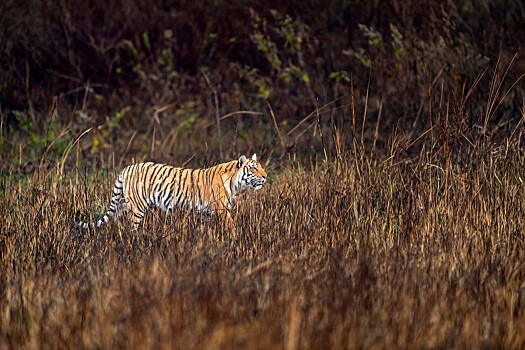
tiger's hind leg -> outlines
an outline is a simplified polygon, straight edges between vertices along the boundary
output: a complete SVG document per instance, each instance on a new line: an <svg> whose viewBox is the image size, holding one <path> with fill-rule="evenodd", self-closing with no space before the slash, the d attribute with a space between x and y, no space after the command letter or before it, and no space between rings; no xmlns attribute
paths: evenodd
<svg viewBox="0 0 525 350"><path fill-rule="evenodd" d="M145 210L141 209L136 206L128 206L129 213L131 221L133 228L133 230L137 230L141 225L144 219L146 212Z"/></svg>

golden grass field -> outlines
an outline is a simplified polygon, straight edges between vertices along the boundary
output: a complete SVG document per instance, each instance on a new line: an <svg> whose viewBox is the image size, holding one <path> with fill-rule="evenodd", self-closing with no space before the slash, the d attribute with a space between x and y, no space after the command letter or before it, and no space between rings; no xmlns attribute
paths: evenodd
<svg viewBox="0 0 525 350"><path fill-rule="evenodd" d="M2 177L0 252L0 348L43 349L47 348L206 349L502 348L517 349L525 347L525 241L523 128L500 141L480 136L476 143L453 143L437 132L417 156L397 151L393 142L392 157L382 161L356 149L310 165L291 160L261 159L272 181L259 191L248 191L239 198L233 214L238 227L235 236L222 229L220 223L191 216L150 213L143 228L132 233L125 219L98 230L71 229L69 224L78 211L88 216L105 212L117 169L94 171L95 167L74 167L61 174L59 166L37 168L30 175L14 174Z"/></svg>

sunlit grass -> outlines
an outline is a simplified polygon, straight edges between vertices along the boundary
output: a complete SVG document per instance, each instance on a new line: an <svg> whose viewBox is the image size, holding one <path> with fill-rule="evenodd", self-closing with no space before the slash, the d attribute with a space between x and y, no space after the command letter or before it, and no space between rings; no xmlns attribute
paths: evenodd
<svg viewBox="0 0 525 350"><path fill-rule="evenodd" d="M525 164L519 133L509 140L450 146L454 152L443 154L439 137L425 139L435 144L415 159L398 154L395 162L380 162L361 153L346 154L320 165L302 166L292 163L273 175L275 180L261 191L243 193L234 212L238 233L225 232L216 221L151 212L143 229L132 232L125 219L96 231L70 230L70 221L78 211L91 216L109 200L114 171L82 176L74 169L62 175L57 169L38 169L24 179L4 177L5 195L0 200L1 229L0 338L1 347L20 348L72 347L79 348L360 348L364 347L407 348L451 347L462 348L521 348L525 343L525 252L522 170Z"/></svg>

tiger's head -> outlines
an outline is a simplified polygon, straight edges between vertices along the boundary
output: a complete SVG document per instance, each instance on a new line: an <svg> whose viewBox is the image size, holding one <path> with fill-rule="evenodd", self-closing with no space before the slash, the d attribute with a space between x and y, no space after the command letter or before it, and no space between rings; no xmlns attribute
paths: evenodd
<svg viewBox="0 0 525 350"><path fill-rule="evenodd" d="M260 190L266 181L267 174L261 165L257 160L256 154L252 154L254 155L249 159L243 155L239 158L237 163L238 173L238 182L240 185L241 189L252 187L256 190Z"/></svg>

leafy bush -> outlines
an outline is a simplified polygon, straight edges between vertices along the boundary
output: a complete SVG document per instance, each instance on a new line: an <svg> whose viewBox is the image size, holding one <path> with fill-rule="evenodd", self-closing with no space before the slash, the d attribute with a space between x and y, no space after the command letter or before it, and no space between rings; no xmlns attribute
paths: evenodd
<svg viewBox="0 0 525 350"><path fill-rule="evenodd" d="M3 125L12 122L11 112L29 116L37 134L45 135L42 121L56 97L59 118L56 122L78 134L90 127L98 127L124 109L130 109L120 127L112 130L112 139L124 141L104 148L120 152L135 145L126 142L135 134L143 147L142 137L152 139L156 130L178 127L166 124L176 110L191 103L195 106L193 129L202 128L191 135L213 139L225 139L239 134L236 130L257 127L275 133L266 102L270 103L279 126L287 134L312 112L336 101L342 110L338 127L362 124L364 119L378 122L379 145L386 145L388 132L397 126L412 135L429 128L436 113L445 109L450 96L471 107L473 120L485 118L487 101L497 84L503 92L515 83L490 119L491 126L506 118L515 123L524 99L524 84L520 77L525 70L522 56L517 56L508 72L504 71L517 52L523 51L525 8L519 1L423 2L416 1L371 3L358 1L307 2L299 6L292 2L270 2L251 4L241 1L185 1L152 3L144 0L104 2L78 2L31 0L8 1L0 3L0 100ZM223 122L223 134L220 138L215 116L242 110L266 113L264 120L240 116ZM4 140L13 144L23 142L15 132L20 124L3 129ZM320 118L333 118L333 109ZM166 143L156 135L154 142ZM94 131L85 138L98 137Z"/></svg>

